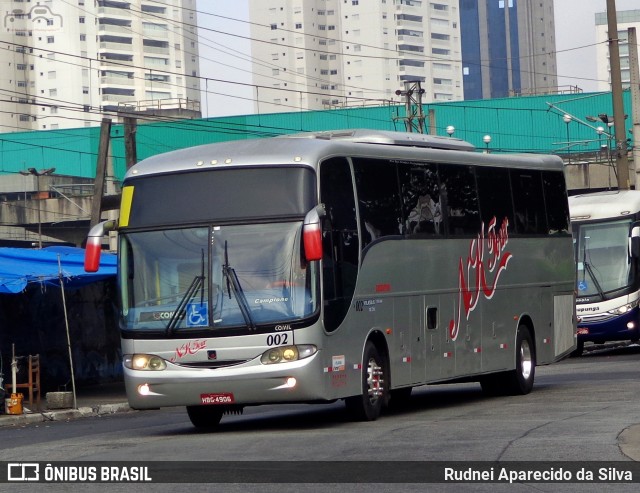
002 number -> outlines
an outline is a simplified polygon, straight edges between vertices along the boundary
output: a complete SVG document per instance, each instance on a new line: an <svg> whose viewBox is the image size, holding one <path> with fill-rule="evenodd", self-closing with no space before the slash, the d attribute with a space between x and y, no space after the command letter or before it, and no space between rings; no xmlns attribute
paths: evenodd
<svg viewBox="0 0 640 493"><path fill-rule="evenodd" d="M268 335L266 340L267 346L274 346L287 345L289 342L289 337L290 333L282 333L272 334Z"/></svg>

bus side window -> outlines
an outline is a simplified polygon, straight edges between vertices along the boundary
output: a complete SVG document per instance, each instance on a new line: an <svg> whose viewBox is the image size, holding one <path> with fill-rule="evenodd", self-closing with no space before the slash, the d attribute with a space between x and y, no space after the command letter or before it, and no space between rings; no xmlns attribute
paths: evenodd
<svg viewBox="0 0 640 493"><path fill-rule="evenodd" d="M333 331L341 324L348 311L355 290L359 261L359 239L355 211L355 201L350 166L345 158L332 158L320 164L320 200L325 206L326 216L323 222L323 286L324 308L324 323L326 331Z"/></svg>
<svg viewBox="0 0 640 493"><path fill-rule="evenodd" d="M486 231L487 226L495 216L499 228L505 218L508 220L509 228L510 233L515 226L513 203L510 186L508 169L496 167L478 167L476 170L481 216Z"/></svg>
<svg viewBox="0 0 640 493"><path fill-rule="evenodd" d="M552 234L562 233L569 234L570 215L567 198L567 194L564 177L562 171L543 171L542 174L544 197L546 209L548 232Z"/></svg>
<svg viewBox="0 0 640 493"><path fill-rule="evenodd" d="M516 233L521 234L547 234L547 226L542 183L541 174L539 170L511 169L511 180L515 210L515 225Z"/></svg>
<svg viewBox="0 0 640 493"><path fill-rule="evenodd" d="M398 163L398 173L403 203L402 205L404 218L403 233L410 236L431 236L444 234L443 216L441 208L440 191L437 176L437 168L434 163Z"/></svg>
<svg viewBox="0 0 640 493"><path fill-rule="evenodd" d="M477 235L480 231L481 226L479 215L475 177L471 166L440 164L438 169L440 184L441 207L448 236L462 236Z"/></svg>
<svg viewBox="0 0 640 493"><path fill-rule="evenodd" d="M397 174L395 164L388 161L365 158L354 158L353 163L361 225L362 245L363 249L369 244L378 239L388 236L396 236L401 234L402 228L402 217Z"/></svg>

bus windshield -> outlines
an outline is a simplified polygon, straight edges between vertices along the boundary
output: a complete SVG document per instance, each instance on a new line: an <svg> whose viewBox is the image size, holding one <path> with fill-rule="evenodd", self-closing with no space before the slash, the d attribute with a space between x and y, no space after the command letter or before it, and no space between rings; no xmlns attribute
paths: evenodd
<svg viewBox="0 0 640 493"><path fill-rule="evenodd" d="M302 223L296 221L279 223L197 227L123 234L121 238L120 273L121 298L124 329L132 331L163 331L167 336L194 330L211 330L215 332L224 329L255 330L260 326L293 322L313 315L317 308L317 270L313 263L306 263L301 252L300 239Z"/></svg>
<svg viewBox="0 0 640 493"><path fill-rule="evenodd" d="M577 283L579 297L599 295L604 300L606 294L629 286L632 282L629 256L628 251L630 220L621 220L602 223L583 224L573 230L575 235L578 274Z"/></svg>

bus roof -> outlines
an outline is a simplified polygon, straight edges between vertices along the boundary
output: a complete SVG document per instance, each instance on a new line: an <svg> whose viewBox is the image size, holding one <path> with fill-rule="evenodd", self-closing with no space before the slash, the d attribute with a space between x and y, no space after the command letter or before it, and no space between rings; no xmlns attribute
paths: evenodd
<svg viewBox="0 0 640 493"><path fill-rule="evenodd" d="M474 146L459 139L413 133L357 129L326 132L309 132L262 139L239 140L196 146L153 156L139 162L127 172L125 179L138 176L223 167L275 165L306 165L315 168L321 159L333 156L354 156L406 160L421 160L464 164L546 169L563 169L560 157L550 155L500 154L490 154L474 152Z"/></svg>
<svg viewBox="0 0 640 493"><path fill-rule="evenodd" d="M571 221L583 221L604 219L611 218L622 218L634 214L640 210L640 191L634 190L611 190L577 195L569 197L569 202Z"/></svg>

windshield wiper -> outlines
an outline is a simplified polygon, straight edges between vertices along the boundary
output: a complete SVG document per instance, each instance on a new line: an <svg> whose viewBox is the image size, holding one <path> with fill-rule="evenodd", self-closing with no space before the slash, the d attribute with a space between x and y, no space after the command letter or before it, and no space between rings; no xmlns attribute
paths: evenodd
<svg viewBox="0 0 640 493"><path fill-rule="evenodd" d="M598 293L603 301L604 299L604 293L592 267L590 263L587 262L587 250L586 245L583 249L583 267L584 265L583 274L583 281L584 279L584 270L588 273L594 284ZM584 241L586 242L587 237Z"/></svg>
<svg viewBox="0 0 640 493"><path fill-rule="evenodd" d="M176 309L173 313L167 325L166 330L167 335L170 335L175 329L180 320L185 318L187 306L199 289L200 291L200 300L201 306L204 302L204 282L205 278L204 271L204 250L201 251L201 274L195 276L182 297Z"/></svg>
<svg viewBox="0 0 640 493"><path fill-rule="evenodd" d="M256 330L256 326L253 320L248 302L241 286L234 268L231 267L228 260L228 256L227 241L225 241L224 254L224 265L222 266L223 274L227 281L227 287L229 298L231 298L231 291L233 291L246 324L250 330Z"/></svg>

